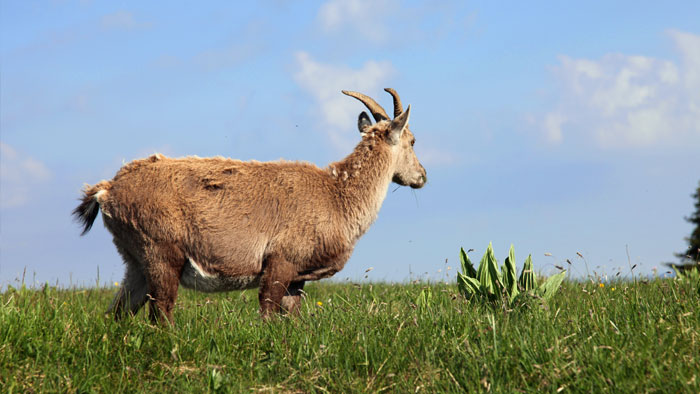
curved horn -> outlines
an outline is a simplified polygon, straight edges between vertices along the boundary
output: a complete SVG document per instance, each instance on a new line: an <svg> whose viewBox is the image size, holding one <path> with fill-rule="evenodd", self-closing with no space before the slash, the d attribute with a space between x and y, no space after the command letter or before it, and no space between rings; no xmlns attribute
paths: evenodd
<svg viewBox="0 0 700 394"><path fill-rule="evenodd" d="M377 122L390 119L385 110L375 101L371 98L363 94L357 92L342 90L342 93L349 96L357 99L363 103L370 111Z"/></svg>
<svg viewBox="0 0 700 394"><path fill-rule="evenodd" d="M390 88L385 88L384 90L392 95L393 99L394 109L394 118L398 117L402 112L403 114L403 110L400 98L398 94L394 89Z"/></svg>

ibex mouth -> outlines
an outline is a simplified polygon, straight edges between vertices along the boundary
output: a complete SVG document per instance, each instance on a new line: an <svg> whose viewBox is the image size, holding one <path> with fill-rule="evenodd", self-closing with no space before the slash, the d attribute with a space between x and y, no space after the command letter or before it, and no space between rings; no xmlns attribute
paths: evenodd
<svg viewBox="0 0 700 394"><path fill-rule="evenodd" d="M398 176L395 175L391 181L402 186L409 186L414 189L419 189L423 187L427 182L427 178L425 175L421 175L416 181L411 181L409 182L402 179Z"/></svg>
<svg viewBox="0 0 700 394"><path fill-rule="evenodd" d="M424 175L422 175L418 182L412 183L410 185L411 188L415 189L419 189L423 187L427 182L427 177Z"/></svg>

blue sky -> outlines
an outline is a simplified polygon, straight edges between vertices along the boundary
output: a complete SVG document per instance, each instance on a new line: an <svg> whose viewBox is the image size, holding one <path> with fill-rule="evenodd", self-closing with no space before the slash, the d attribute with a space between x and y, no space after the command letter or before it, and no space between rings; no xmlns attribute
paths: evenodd
<svg viewBox="0 0 700 394"><path fill-rule="evenodd" d="M390 96L381 89L393 86L412 109L411 128L417 138L416 153L428 171L429 185L418 191L392 186L376 223L358 244L355 253L337 279L368 277L378 281L453 277L460 245L472 249L477 260L491 240L500 259L513 242L519 264L532 252L536 268L548 275L569 258L573 275L586 275L587 269L609 275L629 271L628 257L646 275L683 249L692 227L682 219L693 211L692 194L700 179L700 2L591 1L576 5L550 2L503 4L492 2L368 0L208 2L192 5L171 2L25 1L0 2L0 285L13 284L26 269L27 283L94 284L98 271L103 282L121 281L123 266L101 221L84 238L70 216L83 184L111 178L123 163L158 151L169 156L219 155L248 160L304 160L323 166L348 154L359 139L355 119L363 105L339 93L341 89L362 91L390 108Z"/></svg>

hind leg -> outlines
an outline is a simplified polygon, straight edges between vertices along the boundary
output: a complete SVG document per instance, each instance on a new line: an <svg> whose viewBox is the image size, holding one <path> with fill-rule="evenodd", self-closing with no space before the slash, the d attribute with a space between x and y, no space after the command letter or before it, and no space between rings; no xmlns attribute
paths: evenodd
<svg viewBox="0 0 700 394"><path fill-rule="evenodd" d="M282 310L287 312L289 314L295 314L299 312L300 304L303 292L304 281L290 283L285 294L282 299L281 304Z"/></svg>
<svg viewBox="0 0 700 394"><path fill-rule="evenodd" d="M293 265L280 256L271 255L267 257L264 266L265 266L261 280L259 294L260 312L263 318L268 318L273 313L281 311L282 303L285 294L288 294L288 289L296 272Z"/></svg>
<svg viewBox="0 0 700 394"><path fill-rule="evenodd" d="M121 248L118 248L124 259L126 268L125 274L120 288L113 300L107 312L114 315L115 320L120 320L126 311L131 315L136 314L146 301L149 288L142 266L132 255Z"/></svg>
<svg viewBox="0 0 700 394"><path fill-rule="evenodd" d="M167 243L161 243L149 246L146 251L145 258L147 262L146 267L146 278L148 282L149 290L147 296L149 300L149 314L150 318L153 323L159 323L165 320L171 324L173 324L172 312L177 296L180 279L184 265L185 257L180 248L173 244Z"/></svg>

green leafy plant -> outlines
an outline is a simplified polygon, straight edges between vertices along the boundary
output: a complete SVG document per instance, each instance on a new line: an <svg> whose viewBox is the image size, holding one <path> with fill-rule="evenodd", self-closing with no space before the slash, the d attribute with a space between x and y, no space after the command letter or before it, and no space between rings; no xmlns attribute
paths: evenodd
<svg viewBox="0 0 700 394"><path fill-rule="evenodd" d="M505 298L508 303L513 303L518 296L533 295L548 300L557 292L566 274L566 270L548 278L538 286L530 254L525 261L519 278L516 280L515 254L513 245L511 245L508 256L501 268L495 257L491 243L489 243L486 252L482 258L476 270L464 249L460 248L460 259L462 272L458 272L457 278L459 291L468 299L479 299L493 301Z"/></svg>
<svg viewBox="0 0 700 394"><path fill-rule="evenodd" d="M432 292L429 286L421 291L419 295L416 300L416 304L421 312L423 312L429 308L432 302Z"/></svg>
<svg viewBox="0 0 700 394"><path fill-rule="evenodd" d="M217 369L211 369L209 373L209 386L210 390L214 392L218 392L223 391L223 385L224 377L222 373Z"/></svg>

